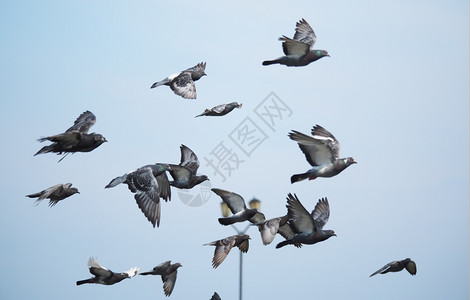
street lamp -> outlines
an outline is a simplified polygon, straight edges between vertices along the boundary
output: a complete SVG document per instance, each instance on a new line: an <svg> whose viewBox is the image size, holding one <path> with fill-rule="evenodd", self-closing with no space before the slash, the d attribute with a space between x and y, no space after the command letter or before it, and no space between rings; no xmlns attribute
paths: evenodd
<svg viewBox="0 0 470 300"><path fill-rule="evenodd" d="M242 300L242 285L243 257L243 253L239 250L240 255L239 256L239 299ZM249 205L250 209L256 209L259 213L261 205L261 201L255 198L254 197L251 201L250 199ZM229 217L231 213L230 209L226 203L222 202L221 204L222 214L224 218L225 218ZM248 224L243 231L241 231L233 224L231 224L232 228L236 231L238 235L243 234L245 234L247 231L251 226L251 224Z"/></svg>

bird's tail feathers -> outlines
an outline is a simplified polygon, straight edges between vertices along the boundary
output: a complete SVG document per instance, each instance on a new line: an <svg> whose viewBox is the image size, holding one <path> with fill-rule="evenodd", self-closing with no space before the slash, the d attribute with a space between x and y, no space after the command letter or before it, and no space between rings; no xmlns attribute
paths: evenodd
<svg viewBox="0 0 470 300"><path fill-rule="evenodd" d="M153 84L152 84L151 88L154 88L159 86L164 85L170 82L171 81L167 78L161 81L156 82Z"/></svg>
<svg viewBox="0 0 470 300"><path fill-rule="evenodd" d="M42 148L35 154L33 155L35 156L39 154L41 154L48 153L53 151L53 145L47 145L49 146L45 146Z"/></svg>
<svg viewBox="0 0 470 300"><path fill-rule="evenodd" d="M218 220L221 225L226 225L224 226L230 225L234 223L230 218L219 218Z"/></svg>
<svg viewBox="0 0 470 300"><path fill-rule="evenodd" d="M107 185L106 184L105 188L111 188L116 186L120 184L125 182L127 178L127 173L123 175L115 178Z"/></svg>
<svg viewBox="0 0 470 300"><path fill-rule="evenodd" d="M263 61L262 65L265 66L279 63L279 61L277 60L266 60L268 61Z"/></svg>
<svg viewBox="0 0 470 300"><path fill-rule="evenodd" d="M291 182L292 184L296 182L304 180L310 177L306 174L304 173L302 174L294 174L291 178Z"/></svg>
<svg viewBox="0 0 470 300"><path fill-rule="evenodd" d="M283 241L277 244L276 247L276 248L280 248L290 244L291 243L290 240L286 240L284 241Z"/></svg>
<svg viewBox="0 0 470 300"><path fill-rule="evenodd" d="M87 279L85 280L80 280L76 282L77 287L79 285L90 283L93 283L92 279Z"/></svg>

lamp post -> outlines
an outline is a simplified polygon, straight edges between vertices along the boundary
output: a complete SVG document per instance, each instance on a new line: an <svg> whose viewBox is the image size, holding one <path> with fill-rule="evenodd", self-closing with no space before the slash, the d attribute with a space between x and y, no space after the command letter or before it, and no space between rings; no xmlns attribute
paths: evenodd
<svg viewBox="0 0 470 300"><path fill-rule="evenodd" d="M243 254L240 250L239 253L239 299L242 300L242 281L243 275L242 277L243 271ZM249 202L249 206L251 209L255 209L260 212L261 202L261 201L255 198L254 198ZM224 218L230 216L231 212L228 206L225 202L222 202L221 205L222 210L222 214ZM243 231L239 230L234 224L231 224L232 228L236 231L238 235L243 234L245 234L251 226L251 224L248 224Z"/></svg>

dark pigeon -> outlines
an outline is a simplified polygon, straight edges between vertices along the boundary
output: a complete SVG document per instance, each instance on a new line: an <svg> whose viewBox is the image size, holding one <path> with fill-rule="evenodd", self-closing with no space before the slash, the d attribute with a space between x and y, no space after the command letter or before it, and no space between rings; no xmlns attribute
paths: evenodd
<svg viewBox="0 0 470 300"><path fill-rule="evenodd" d="M221 299L217 292L214 292L214 293L210 300L221 300Z"/></svg>
<svg viewBox="0 0 470 300"><path fill-rule="evenodd" d="M65 154L59 161L60 162L68 153L83 152L89 152L95 149L105 142L108 141L100 134L92 133L88 134L89 129L96 123L96 117L91 111L86 111L77 118L72 127L71 127L64 133L52 136L40 138L38 141L43 142L47 140L53 142L51 145L45 146L38 151L35 155L52 152L59 154Z"/></svg>
<svg viewBox="0 0 470 300"><path fill-rule="evenodd" d="M37 193L26 195L26 197L33 198L39 198L35 202L37 206L43 199L49 198L49 206L51 207L57 204L59 201L71 196L76 193L79 193L78 188L72 187L72 183L67 183L65 184L57 184L42 191Z"/></svg>
<svg viewBox="0 0 470 300"><path fill-rule="evenodd" d="M90 284L92 283L95 284L112 285L121 281L127 278L130 278L134 276L139 272L139 268L135 267L128 270L122 273L115 273L110 270L106 268L101 266L95 258L91 257L88 262L89 270L94 277L88 279L77 281L75 285Z"/></svg>
<svg viewBox="0 0 470 300"><path fill-rule="evenodd" d="M393 261L387 264L369 276L370 277L380 273L381 274L385 274L389 272L397 272L401 271L405 269L412 275L416 275L417 271L416 263L412 260L410 258L406 258L406 259L399 261Z"/></svg>
<svg viewBox="0 0 470 300"><path fill-rule="evenodd" d="M171 264L171 261L167 261L153 268L152 271L140 273L139 275L161 275L162 280L163 284L163 288L165 296L170 296L174 288L177 276L177 269L183 266L179 263Z"/></svg>
<svg viewBox="0 0 470 300"><path fill-rule="evenodd" d="M174 93L184 98L189 99L196 99L196 88L194 82L200 79L201 77L206 75L205 71L206 63L200 63L193 67L185 70L181 72L171 75L161 81L155 83L150 87L153 88L163 85L170 86Z"/></svg>
<svg viewBox="0 0 470 300"><path fill-rule="evenodd" d="M211 108L212 109L207 109L202 113L196 116L196 117L205 116L223 116L231 112L233 109L242 107L242 106L241 102L240 104L236 102L230 102L232 103L218 105Z"/></svg>
<svg viewBox="0 0 470 300"><path fill-rule="evenodd" d="M317 39L313 30L307 22L303 19L296 23L296 30L293 39L283 36L279 40L283 41L282 47L285 55L274 60L265 61L261 64L265 65L278 64L289 66L305 66L321 58L329 55L326 50L314 50L313 47Z"/></svg>
<svg viewBox="0 0 470 300"><path fill-rule="evenodd" d="M289 221L295 229L297 233L291 238L279 243L275 248L280 248L287 245L299 243L304 244L314 244L325 240L336 235L333 230L323 230L324 225L328 222L330 212L327 198L323 198L319 200L311 214L303 206L295 194L293 195L289 193L287 199L287 205Z"/></svg>
<svg viewBox="0 0 470 300"><path fill-rule="evenodd" d="M319 125L315 125L312 130L311 133L313 137L304 134L294 130L289 133L289 137L293 140L297 142L301 150L304 154L307 160L313 168L302 174L296 174L291 177L291 183L293 183L307 179L312 180L318 177L331 177L337 175L352 164L356 163L353 157L339 158L340 144L332 134Z"/></svg>
<svg viewBox="0 0 470 300"><path fill-rule="evenodd" d="M134 171L129 172L112 180L105 188L111 188L122 183L127 184L130 191L135 194L134 197L139 207L152 225L159 227L160 222L161 208L160 198L166 201L171 200L171 195L170 184L166 172L171 169L168 164L157 164L144 166Z"/></svg>
<svg viewBox="0 0 470 300"><path fill-rule="evenodd" d="M171 186L182 189L190 189L204 181L210 179L205 175L197 175L197 171L199 167L200 163L197 157L193 151L185 145L180 145L181 154L180 165L169 164L170 168L169 172L173 179L170 183Z"/></svg>
<svg viewBox="0 0 470 300"><path fill-rule="evenodd" d="M203 245L207 245L216 246L212 262L212 265L214 269L218 267L225 259L229 253L231 249L235 246L239 248L241 252L246 253L249 247L249 242L250 236L245 234L236 235L232 236L219 240L209 243Z"/></svg>
<svg viewBox="0 0 470 300"><path fill-rule="evenodd" d="M222 198L223 202L225 202L228 206L233 215L225 218L219 218L218 220L221 225L228 225L249 220L253 217L259 212L254 209L247 208L244 199L238 194L228 191L215 188L210 189L215 193Z"/></svg>

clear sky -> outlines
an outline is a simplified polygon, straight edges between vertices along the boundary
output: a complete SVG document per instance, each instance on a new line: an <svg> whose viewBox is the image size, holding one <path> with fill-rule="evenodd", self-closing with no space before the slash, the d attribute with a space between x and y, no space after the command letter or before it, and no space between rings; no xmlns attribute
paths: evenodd
<svg viewBox="0 0 470 300"><path fill-rule="evenodd" d="M269 218L284 215L287 193L295 193L310 211L321 196L329 199L331 214L325 229L334 229L338 236L313 246L274 248L282 239L279 235L271 245L263 246L257 228L250 228L251 245L244 259L244 299L469 299L469 2L465 1L340 1L186 1L1 1L0 6L0 51L2 170L0 212L1 261L0 299L164 299L162 284L159 277L136 277L112 286L85 285L77 287L74 281L90 277L86 260L95 255L101 264L118 273L136 265L144 272L167 260L182 263L171 299L209 299L215 290L224 299L238 299L238 249L234 249L218 269L210 267L214 248L201 245L236 233L232 228L219 225L220 198L207 191L211 186L239 193L248 201L255 196L262 201L261 209ZM125 185L104 189L111 179L144 165L158 162L179 163L181 143L191 148L202 162L198 173L209 175L210 183L185 193L173 189L171 202L163 203L160 228L152 228ZM291 129L308 133L316 123L326 128L341 142L341 157L352 156L359 162L335 177L290 184L290 175L310 169L297 144L286 136ZM84 110L91 110L98 119L90 131L103 134L109 141L90 153L71 154L58 164L59 156L52 154L33 156L43 145L36 139L65 131ZM315 48L327 50L332 55L302 68L261 65L261 61L282 56L281 35L294 35L295 23L304 17L314 29L318 38ZM187 100L175 95L167 86L150 89L152 83L203 61L207 62L207 76L196 82L198 100ZM72 182L81 192L49 208L46 202L38 204L24 196L59 183ZM368 277L387 262L412 257L419 271L414 278L405 272ZM207 108L236 100L244 105L227 116L193 118ZM209 162L219 165L218 172Z"/></svg>

